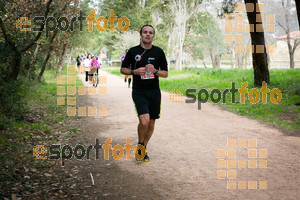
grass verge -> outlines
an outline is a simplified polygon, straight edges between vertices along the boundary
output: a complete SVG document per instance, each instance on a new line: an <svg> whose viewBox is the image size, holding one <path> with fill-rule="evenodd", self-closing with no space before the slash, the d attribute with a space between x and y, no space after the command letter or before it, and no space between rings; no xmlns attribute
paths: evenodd
<svg viewBox="0 0 300 200"><path fill-rule="evenodd" d="M58 90L55 70L46 70L44 74L42 84L29 83L30 87L23 91L18 91L23 98L22 103L26 104L26 110L22 113L9 116L23 116L21 117L13 117L9 119L0 115L1 119L5 119L0 122L0 170L0 198L12 198L12 193L18 197L29 198L34 193L39 191L42 196L48 194L38 190L39 186L45 185L43 176L50 176L48 172L55 162L47 160L38 160L33 155L33 148L37 145L43 145L48 148L49 145L68 138L63 135L78 134L79 130L70 126L66 110L66 105L57 106L57 94ZM67 76L67 69L65 65L62 71L61 76ZM76 85L83 86L82 82L76 78ZM65 90L67 94L67 86Z"/></svg>
<svg viewBox="0 0 300 200"><path fill-rule="evenodd" d="M270 83L266 86L271 90L277 87L282 93L282 100L277 104L275 104L270 101L270 93L267 94L267 104L262 104L262 96L260 92L260 101L253 105L248 99L248 94L245 95L245 104L240 104L240 94L238 91L235 95L236 102L232 104L231 97L231 93L227 93L225 104L222 98L218 104L219 105L232 112L275 125L287 130L294 130L293 133L300 129L300 107L300 70L298 69L293 70L287 69L270 69ZM173 89L178 89L185 94L186 89L196 89L197 93L193 93L197 96L200 89L206 89L210 94L213 89L218 89L222 94L223 91L232 87L232 82L234 82L237 89L239 89L244 82L248 82L248 93L254 86L254 76L253 70L241 69L235 69L231 70L225 69L202 69L189 68L178 71L174 70L169 72L169 77L166 79L160 78L160 88L164 91L169 92ZM103 69L112 74L121 76L119 67L104 67ZM213 97L217 99L217 93ZM204 100L205 96L203 93L202 97ZM260 91L260 87L256 89ZM208 102L211 102L210 97ZM296 135L300 136L298 132Z"/></svg>

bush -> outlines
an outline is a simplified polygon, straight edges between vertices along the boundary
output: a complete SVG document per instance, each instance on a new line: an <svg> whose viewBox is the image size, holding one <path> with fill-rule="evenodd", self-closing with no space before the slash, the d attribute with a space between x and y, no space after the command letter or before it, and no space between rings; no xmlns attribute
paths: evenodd
<svg viewBox="0 0 300 200"><path fill-rule="evenodd" d="M28 92L30 87L28 82L23 79L19 79L16 81L10 80L12 81L6 82L2 79L5 77L0 77L0 100L1 98L0 105L0 126L8 120L14 119L18 120L22 120L24 117L24 115L29 108L27 103L25 100L25 98Z"/></svg>

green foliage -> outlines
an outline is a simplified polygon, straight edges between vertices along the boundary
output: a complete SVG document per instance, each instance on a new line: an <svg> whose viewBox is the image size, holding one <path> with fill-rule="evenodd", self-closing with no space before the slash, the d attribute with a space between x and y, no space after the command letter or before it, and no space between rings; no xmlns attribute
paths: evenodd
<svg viewBox="0 0 300 200"><path fill-rule="evenodd" d="M232 103L230 98L231 94L227 94L226 103L224 104L220 100L219 105L223 105L225 109L227 109L233 112L248 116L252 118L257 119L274 124L287 129L300 129L299 116L298 114L300 110L299 106L300 104L300 70L270 70L271 82L267 87L271 90L274 88L278 88L282 93L282 101L278 104L273 104L270 100L269 93L267 99L268 99L267 104L262 104L261 99L259 103L253 104L248 101L248 96L246 93L246 104L241 104L239 93L236 93L236 103ZM193 88L197 89L197 93L201 89L206 89L210 92L216 88L223 92L226 88L230 89L232 82L235 82L237 90L244 82L248 81L248 93L254 86L253 70L239 69L232 70L220 69L197 69L191 68L180 71L170 71L168 79L160 79L160 87L164 90L169 92L173 89L179 89L184 92L189 88ZM184 78L181 78L182 75L188 76Z"/></svg>
<svg viewBox="0 0 300 200"><path fill-rule="evenodd" d="M226 13L233 13L235 9L235 6L236 2L239 2L237 1L241 2L241 0L223 0L222 3L222 9L220 13L219 12L219 17L224 17Z"/></svg>
<svg viewBox="0 0 300 200"><path fill-rule="evenodd" d="M5 79L11 72L11 67L8 67L13 61L15 58L15 53L11 47L0 38L0 50L1 54L0 59L0 79Z"/></svg>
<svg viewBox="0 0 300 200"><path fill-rule="evenodd" d="M110 10L114 10L114 15L118 18L122 16L126 16L129 19L130 23L130 28L134 30L138 31L143 24L143 19L141 14L143 9L141 5L139 0L126 1L122 0L105 0L100 6L101 11L100 16L110 16ZM149 17L149 14L148 16L145 17Z"/></svg>
<svg viewBox="0 0 300 200"><path fill-rule="evenodd" d="M225 48L223 35L217 23L212 14L211 14L207 12L201 12L196 15L196 17L189 20L188 23L193 34L191 34L192 36L187 38L186 46L190 47L191 51L190 51L193 56L193 58L204 59L205 55L216 54L223 54Z"/></svg>
<svg viewBox="0 0 300 200"><path fill-rule="evenodd" d="M282 93L282 101L278 104L274 104L271 102L268 93L267 100L267 104L262 104L261 100L256 104L251 104L248 100L248 96L246 93L246 104L240 104L240 97L239 92L235 94L236 103L231 103L231 93L228 93L226 99L226 103L222 104L223 98L218 104L230 111L276 125L284 128L293 130L296 129L300 129L299 117L300 107L300 70L279 70L275 69L270 71L271 83L266 86L271 90L274 88L278 88ZM238 90L242 84L247 81L248 83L248 93L254 86L253 70L241 69L227 70L229 69L205 69L187 68L181 71L177 70L173 70L169 72L169 77L166 79L160 78L160 88L168 93L174 89L178 89L185 94L186 89L196 89L197 93L201 89L206 89L210 93L214 88L218 89L222 92L226 89L230 89L232 86L232 82L235 82L235 86ZM119 67L104 67L104 70L115 75L121 76Z"/></svg>
<svg viewBox="0 0 300 200"><path fill-rule="evenodd" d="M26 101L23 100L26 98L29 88L30 83L23 79L18 79L17 81L11 80L7 82L2 79L0 79L0 100L1 98L0 105L0 123L2 122L6 122L11 119L15 119L20 120L24 118L24 114L28 109L28 105Z"/></svg>

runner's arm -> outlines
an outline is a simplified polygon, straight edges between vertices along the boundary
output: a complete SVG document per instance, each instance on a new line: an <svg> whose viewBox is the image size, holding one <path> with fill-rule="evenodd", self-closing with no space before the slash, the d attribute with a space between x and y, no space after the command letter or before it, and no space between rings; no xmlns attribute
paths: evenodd
<svg viewBox="0 0 300 200"><path fill-rule="evenodd" d="M129 56L125 56L123 61L122 62L120 70L120 73L126 75L131 75L131 72L130 65L132 62L131 57L132 59L131 50L129 50L127 54Z"/></svg>
<svg viewBox="0 0 300 200"><path fill-rule="evenodd" d="M122 67L120 69L120 73L126 75L131 75L131 69Z"/></svg>
<svg viewBox="0 0 300 200"><path fill-rule="evenodd" d="M165 54L162 49L162 56L160 61L160 65L158 66L160 66L158 72L157 71L156 75L163 78L167 78L168 76L168 67L167 67L168 65Z"/></svg>
<svg viewBox="0 0 300 200"><path fill-rule="evenodd" d="M168 76L168 71L161 70L157 70L159 71L154 75L156 75L163 78L167 78Z"/></svg>
<svg viewBox="0 0 300 200"><path fill-rule="evenodd" d="M163 78L167 78L168 76L168 71L164 70L158 70L151 64L147 64L146 67L146 69L153 73L154 74L158 76ZM156 71L156 69L157 70L157 74Z"/></svg>
<svg viewBox="0 0 300 200"><path fill-rule="evenodd" d="M140 67L140 68L133 70L133 75L137 75L144 76L146 72L146 68L144 67ZM131 75L131 69L123 67L121 67L120 72L125 75Z"/></svg>

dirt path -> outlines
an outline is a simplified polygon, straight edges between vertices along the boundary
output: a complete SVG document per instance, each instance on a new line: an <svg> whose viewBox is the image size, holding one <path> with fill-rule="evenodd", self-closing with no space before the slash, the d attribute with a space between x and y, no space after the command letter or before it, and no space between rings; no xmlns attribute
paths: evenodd
<svg viewBox="0 0 300 200"><path fill-rule="evenodd" d="M114 160L110 152L110 160L103 160L103 149L100 150L100 160L81 161L71 160L66 162L65 170L59 166L56 171L66 170L70 173L76 171L76 176L69 177L70 180L76 178L76 184L66 193L67 197L82 199L298 199L300 195L299 187L300 183L300 138L284 136L282 132L255 121L220 109L216 106L208 104L202 104L202 109L198 110L196 104L178 104L170 102L168 93L162 92L162 105L161 118L157 121L155 131L148 146L151 162L138 164L131 153L131 160ZM75 125L81 129L80 137L91 144L95 144L95 138L99 139L102 145L107 138L112 138L112 146L119 144L123 146L126 142L126 138L131 138L131 145L136 145L137 137L136 128L138 121L131 97L131 89L127 88L123 80L118 77L102 72L102 75L108 76L107 87L107 96L85 96L80 98L80 106L107 106L108 115L104 117L85 117L79 120ZM264 186L257 183L257 189L247 189L227 189L227 179L217 179L217 149L236 149L236 157L230 160L248 160L248 149L267 149L267 158L249 158L249 160L267 160L267 168L241 168L236 167L228 170L236 170L236 178L232 181L267 181L267 189L258 189ZM236 139L236 143L240 139L256 139L258 147L241 147L231 148L227 147L227 139ZM95 186L91 186L90 172L95 180Z"/></svg>

